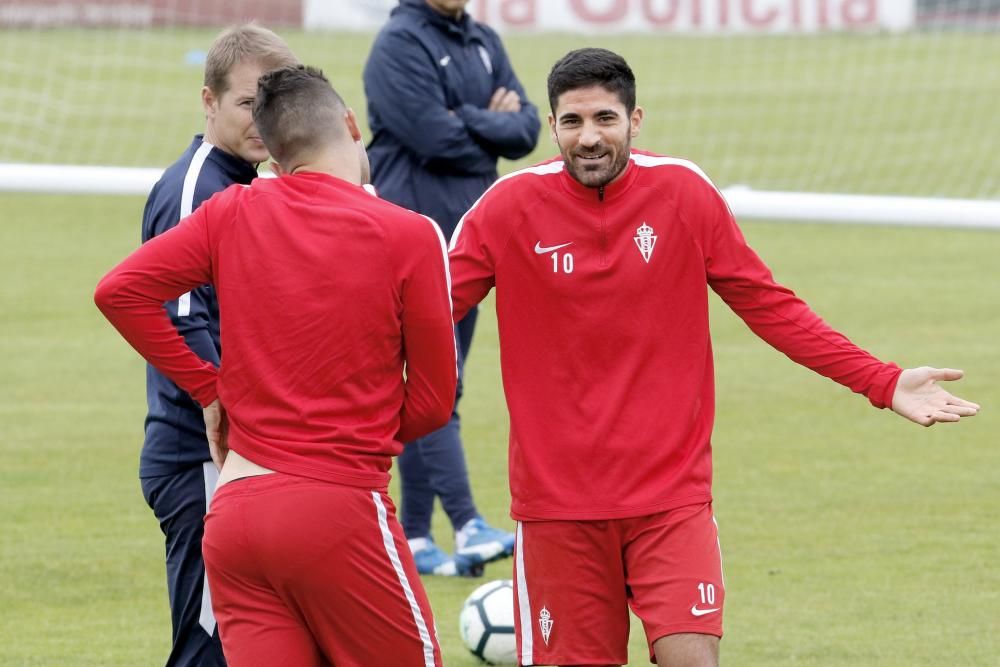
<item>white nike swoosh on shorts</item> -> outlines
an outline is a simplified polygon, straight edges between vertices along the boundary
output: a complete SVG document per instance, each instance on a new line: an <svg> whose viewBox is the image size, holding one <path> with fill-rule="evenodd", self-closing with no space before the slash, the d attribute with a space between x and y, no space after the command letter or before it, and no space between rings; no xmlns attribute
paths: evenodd
<svg viewBox="0 0 1000 667"><path fill-rule="evenodd" d="M699 617L708 614L716 612L720 610L720 608L699 609L697 605L693 605L691 609L692 615Z"/></svg>

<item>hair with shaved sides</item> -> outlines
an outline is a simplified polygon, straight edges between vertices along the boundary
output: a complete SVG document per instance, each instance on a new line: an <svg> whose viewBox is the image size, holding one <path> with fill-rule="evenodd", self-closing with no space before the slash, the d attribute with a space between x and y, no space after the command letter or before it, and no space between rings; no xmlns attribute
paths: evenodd
<svg viewBox="0 0 1000 667"><path fill-rule="evenodd" d="M270 30L252 22L227 27L214 40L206 56L204 72L204 85L218 95L227 92L230 84L228 76L232 69L242 63L255 63L264 71L298 64L299 61L283 39Z"/></svg>
<svg viewBox="0 0 1000 667"><path fill-rule="evenodd" d="M559 97L568 91L598 86L617 95L626 108L626 115L631 115L636 105L636 83L634 73L623 57L611 51L600 48L585 48L570 52L555 63L547 79L548 94L551 110L554 116Z"/></svg>
<svg viewBox="0 0 1000 667"><path fill-rule="evenodd" d="M319 148L336 142L349 133L343 121L347 108L345 102L333 88L321 70L309 66L299 65L269 71L260 77L253 112L253 119L263 142L274 159L283 166L309 155Z"/></svg>

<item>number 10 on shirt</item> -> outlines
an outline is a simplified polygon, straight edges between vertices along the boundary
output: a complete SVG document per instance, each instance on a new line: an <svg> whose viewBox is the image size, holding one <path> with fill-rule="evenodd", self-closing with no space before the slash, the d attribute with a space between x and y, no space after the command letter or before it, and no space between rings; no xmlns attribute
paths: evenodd
<svg viewBox="0 0 1000 667"><path fill-rule="evenodd" d="M574 259L572 253L562 253L560 262L560 252L553 252L551 255L553 266L553 273L559 273L562 269L562 272L568 274L573 272L574 268Z"/></svg>

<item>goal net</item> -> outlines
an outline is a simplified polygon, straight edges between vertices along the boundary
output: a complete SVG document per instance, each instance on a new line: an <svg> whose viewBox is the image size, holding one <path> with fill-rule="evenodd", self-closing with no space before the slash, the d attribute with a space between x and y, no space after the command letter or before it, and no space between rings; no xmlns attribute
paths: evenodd
<svg viewBox="0 0 1000 667"><path fill-rule="evenodd" d="M692 159L704 167L734 203L749 192L889 196L879 204L861 198L860 207L901 206L900 198L919 198L916 210L927 210L929 199L965 200L999 225L1000 173L996 157L1000 150L1000 0L470 0L467 10L500 30L517 72L534 102L546 113L545 77L553 62L571 48L602 45L625 55L637 73L640 103L648 110L640 146ZM0 190L20 187L39 190L50 172L65 191L72 180L90 173L98 183L140 174L135 190L173 160L203 126L199 95L205 50L221 26L251 17L281 33L303 61L322 67L363 120L365 114L360 75L373 36L396 2L389 0L0 0L0 164ZM538 149L523 162L501 165L504 170L553 155L555 149L544 135ZM149 171L89 172L65 166L143 167ZM58 165L62 171L35 170L22 165Z"/></svg>

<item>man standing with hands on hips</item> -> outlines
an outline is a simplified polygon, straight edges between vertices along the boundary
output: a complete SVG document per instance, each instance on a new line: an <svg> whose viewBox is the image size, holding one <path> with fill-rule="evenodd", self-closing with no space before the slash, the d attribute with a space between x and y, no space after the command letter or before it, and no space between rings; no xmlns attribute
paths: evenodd
<svg viewBox="0 0 1000 667"><path fill-rule="evenodd" d="M387 491L391 460L407 442L442 426L450 416L457 382L456 352L450 304L446 248L440 230L424 217L378 199L362 187L368 166L355 116L319 69L297 66L268 71L259 81L252 115L280 176L218 193L175 227L140 247L107 275L94 291L96 304L133 347L201 404L213 460L221 466L218 487L205 522L203 552L226 657L231 667L355 665L369 667L441 667L441 658L430 607ZM172 327L161 303L208 282L218 293L224 356L218 368L198 357Z"/></svg>

